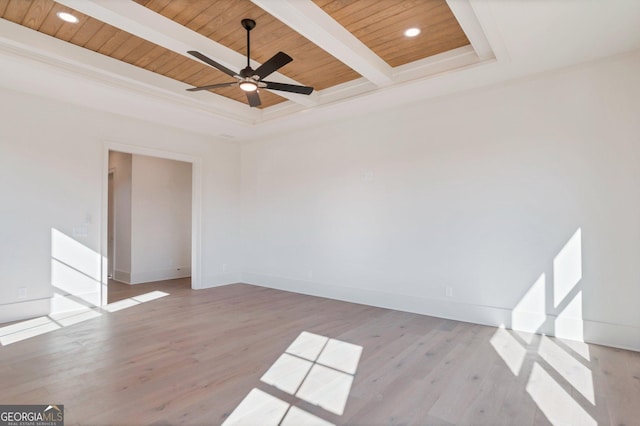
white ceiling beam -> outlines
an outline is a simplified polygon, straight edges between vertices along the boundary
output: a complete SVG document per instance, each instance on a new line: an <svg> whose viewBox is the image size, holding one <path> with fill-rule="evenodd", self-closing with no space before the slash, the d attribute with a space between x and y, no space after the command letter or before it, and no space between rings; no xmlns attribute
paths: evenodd
<svg viewBox="0 0 640 426"><path fill-rule="evenodd" d="M195 50L200 52L226 67L239 70L245 67L246 57L159 14L133 1L125 0L54 0L57 2L134 35L191 59L195 59L186 52L190 50ZM308 107L317 105L317 94L313 93L309 96L300 96L296 94L280 91L275 93L292 101ZM301 85L296 81L277 72L272 74L274 80L283 83ZM259 63L252 61L254 69L258 67Z"/></svg>
<svg viewBox="0 0 640 426"><path fill-rule="evenodd" d="M470 42L476 53L480 59L488 59L494 57L493 50L477 17L471 5L468 0L445 0Z"/></svg>
<svg viewBox="0 0 640 426"><path fill-rule="evenodd" d="M68 81L67 76L73 76L82 82L92 81L97 91L105 89L114 97L123 91L165 104L169 103L178 108L182 106L194 113L207 113L217 115L244 124L253 124L262 118L262 110L247 107L239 102L220 96L212 97L204 93L190 93L185 91L183 83L104 55L97 55L92 51L44 34L4 19L0 19L0 54L18 57L25 63L31 64L34 74L24 73L11 77L16 89L32 93L49 94L53 91L55 97L74 103L84 104L86 99L90 99L92 90L74 90L73 85L65 86L57 80L58 76L64 75L63 80ZM121 104L115 110L120 113L133 116L140 112ZM106 98L104 103L93 104L93 107L109 109L109 102ZM10 80L3 74L0 79L3 84ZM48 70L50 77L42 78L43 70Z"/></svg>
<svg viewBox="0 0 640 426"><path fill-rule="evenodd" d="M392 84L393 69L363 43L327 14L323 10L310 0L250 0L256 5L270 14L357 72L365 78L380 87Z"/></svg>

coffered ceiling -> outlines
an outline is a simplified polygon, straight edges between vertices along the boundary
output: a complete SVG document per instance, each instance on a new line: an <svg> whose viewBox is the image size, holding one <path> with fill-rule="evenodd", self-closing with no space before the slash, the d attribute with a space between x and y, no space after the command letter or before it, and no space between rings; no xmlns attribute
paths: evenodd
<svg viewBox="0 0 640 426"><path fill-rule="evenodd" d="M478 42L475 50L457 18L445 0L152 0L0 0L0 18L81 48L173 80L173 90L226 82L230 80L226 74L188 55L186 51L197 50L233 71L245 67L246 33L239 23L244 18L254 19L258 24L251 34L251 58L254 69L281 50L294 59L271 77L272 81L310 86L316 89L311 96L261 89L262 107L264 111L280 106L272 115L287 114L430 75L429 62L438 63L438 72L442 71L442 61L452 63L444 68L455 68L491 58L492 54L479 30L472 35ZM258 117L248 109L244 92L234 86L210 91L206 100L201 94L187 94L200 101L228 109L230 104L221 98L234 101L233 110L237 118L254 122L269 117L269 111ZM66 23L58 17L58 12L67 12L78 18L78 23ZM410 27L421 29L417 37L406 37L403 32ZM473 13L464 15L468 29L475 29Z"/></svg>
<svg viewBox="0 0 640 426"><path fill-rule="evenodd" d="M10 89L59 98L66 101L214 135L240 138L302 126L314 120L327 120L493 84L634 49L640 48L640 3L636 0L263 0L0 0L0 85ZM251 34L251 66L255 69L281 50L294 60L269 76L270 81L314 87L310 96L260 88L261 107L249 108L245 94L237 86L196 92L186 91L191 87L227 82L234 79L187 53L195 50L234 72L246 67L246 33L239 21L248 17L258 24ZM56 14L65 11L79 18L77 23L65 23ZM403 31L413 27L421 29L419 36L407 38Z"/></svg>

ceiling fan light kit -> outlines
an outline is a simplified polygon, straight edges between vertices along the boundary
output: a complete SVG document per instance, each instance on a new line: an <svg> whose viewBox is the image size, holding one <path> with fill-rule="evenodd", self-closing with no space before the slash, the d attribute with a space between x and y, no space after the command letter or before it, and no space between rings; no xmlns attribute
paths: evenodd
<svg viewBox="0 0 640 426"><path fill-rule="evenodd" d="M251 107L256 107L261 105L258 88L265 88L271 90L276 90L309 95L314 91L313 87L266 81L262 79L276 71L293 60L290 56L282 52L277 53L254 71L250 65L250 31L256 26L256 22L251 19L242 19L241 24L247 33L247 66L237 73L225 67L197 51L188 51L187 53L207 64L232 77L237 78L236 82L221 83L186 89L189 91L194 91L209 90L237 85L245 92L248 102Z"/></svg>
<svg viewBox="0 0 640 426"><path fill-rule="evenodd" d="M241 90L248 92L255 91L259 88L255 82L247 81L243 81L239 83L239 86Z"/></svg>

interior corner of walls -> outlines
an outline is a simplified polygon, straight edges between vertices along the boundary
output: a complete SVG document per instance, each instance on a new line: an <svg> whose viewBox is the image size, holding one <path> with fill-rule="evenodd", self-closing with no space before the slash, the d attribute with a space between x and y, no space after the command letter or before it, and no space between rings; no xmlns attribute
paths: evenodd
<svg viewBox="0 0 640 426"><path fill-rule="evenodd" d="M131 284L131 274L132 273L123 271L115 270L114 273L113 279L116 281L128 284Z"/></svg>
<svg viewBox="0 0 640 426"><path fill-rule="evenodd" d="M51 298L40 299L20 302L0 305L0 323L5 323L15 321L19 321L38 317L47 315L50 313L51 305Z"/></svg>
<svg viewBox="0 0 640 426"><path fill-rule="evenodd" d="M201 284L200 289L204 289L233 284L241 283L242 275L240 272L231 272L227 273L212 275L204 277Z"/></svg>

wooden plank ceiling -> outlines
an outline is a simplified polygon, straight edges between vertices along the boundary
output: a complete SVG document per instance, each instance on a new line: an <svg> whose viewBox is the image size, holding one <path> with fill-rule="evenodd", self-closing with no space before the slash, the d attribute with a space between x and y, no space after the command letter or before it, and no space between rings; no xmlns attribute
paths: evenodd
<svg viewBox="0 0 640 426"><path fill-rule="evenodd" d="M447 4L445 0L372 0L368 1L356 0L312 0L325 12L350 32L392 67L399 66L470 44L465 34ZM418 28L422 31L417 38L404 37L404 30L413 27Z"/></svg>
<svg viewBox="0 0 640 426"><path fill-rule="evenodd" d="M261 64L280 50L288 54L295 60L278 71L302 84L321 90L359 78L359 74L255 5L249 0L133 0L141 5L223 45L241 54L246 55L246 33L240 24L242 18L252 18L258 23L251 33L251 57ZM391 66L402 65L469 44L467 38L444 0L312 0L321 8ZM56 38L193 86L198 86L231 81L227 75L198 61L176 53L50 0L0 0L0 17ZM236 87L213 90L217 94L246 104L245 94ZM286 99L266 90L261 90L262 108L278 104ZM79 23L73 24L62 21L55 15L61 11L69 12L79 18ZM412 26L422 28L422 34L414 39L405 38L402 31Z"/></svg>

